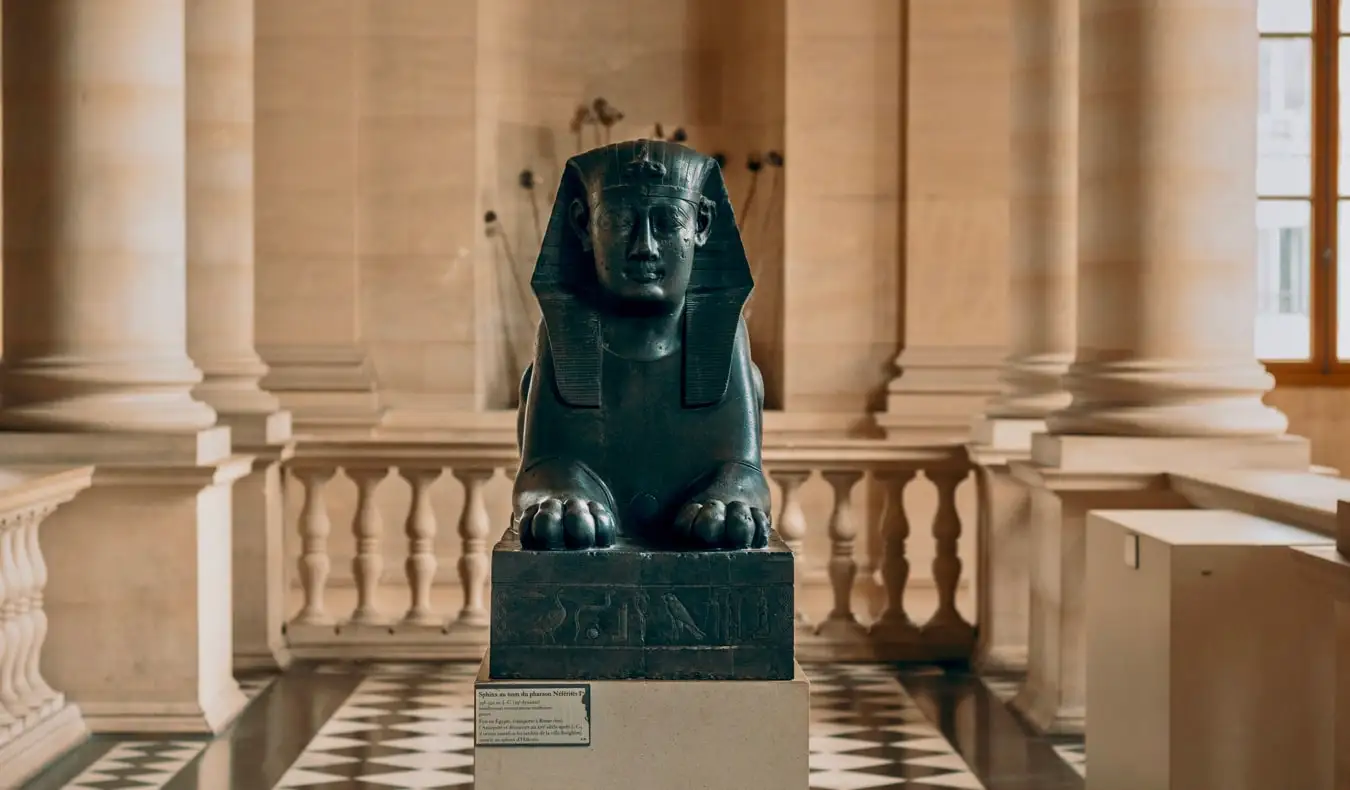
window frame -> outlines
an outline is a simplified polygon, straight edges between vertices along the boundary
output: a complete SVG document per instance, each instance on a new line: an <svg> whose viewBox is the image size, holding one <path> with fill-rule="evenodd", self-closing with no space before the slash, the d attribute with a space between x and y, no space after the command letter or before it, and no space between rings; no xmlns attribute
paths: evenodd
<svg viewBox="0 0 1350 790"><path fill-rule="evenodd" d="M1311 192L1308 198L1257 194L1257 200L1308 200L1311 213L1311 237L1309 266L1311 343L1309 360L1299 361L1261 360L1280 386L1307 387L1350 387L1350 361L1337 358L1349 350L1337 350L1337 253L1340 194L1339 177L1339 91L1338 80L1341 40L1350 36L1340 31L1341 0L1311 0L1313 7L1312 33L1259 33L1259 40L1311 40L1312 91Z"/></svg>

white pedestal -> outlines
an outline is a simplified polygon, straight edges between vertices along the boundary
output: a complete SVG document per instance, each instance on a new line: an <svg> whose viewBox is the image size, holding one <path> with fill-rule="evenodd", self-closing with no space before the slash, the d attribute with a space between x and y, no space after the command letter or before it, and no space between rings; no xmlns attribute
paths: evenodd
<svg viewBox="0 0 1350 790"><path fill-rule="evenodd" d="M1331 600L1304 582L1287 546L1331 544L1327 537L1234 511L1187 511L1100 511L1090 514L1087 538L1087 698L1091 716L1090 769L1092 790L1328 790L1332 787L1334 650Z"/></svg>
<svg viewBox="0 0 1350 790"><path fill-rule="evenodd" d="M557 681L563 685L590 686L590 746L478 746L475 750L475 790L521 790L528 788L564 790L806 790L808 778L809 683L799 667L791 681ZM480 668L477 687L494 689L551 685L546 681L488 681L486 657Z"/></svg>

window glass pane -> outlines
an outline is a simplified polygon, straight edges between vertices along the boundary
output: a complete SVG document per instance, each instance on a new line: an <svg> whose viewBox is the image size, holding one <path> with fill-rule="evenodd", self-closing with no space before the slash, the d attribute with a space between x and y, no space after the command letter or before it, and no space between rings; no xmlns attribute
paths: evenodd
<svg viewBox="0 0 1350 790"><path fill-rule="evenodd" d="M1311 86L1311 41L1307 39L1265 39L1260 42L1257 190L1260 196L1311 196L1312 105Z"/></svg>
<svg viewBox="0 0 1350 790"><path fill-rule="evenodd" d="M1340 360L1350 360L1350 201L1342 201L1338 203L1337 275L1336 314L1336 345L1337 355Z"/></svg>
<svg viewBox="0 0 1350 790"><path fill-rule="evenodd" d="M1311 283L1312 265L1310 204L1306 201L1264 201L1258 201L1257 214L1258 240L1256 344L1257 358L1270 361L1308 360L1311 355Z"/></svg>
<svg viewBox="0 0 1350 790"><path fill-rule="evenodd" d="M1264 33L1311 33L1313 23L1313 0L1258 0L1258 31ZM1341 12L1343 30L1347 18L1344 6Z"/></svg>
<svg viewBox="0 0 1350 790"><path fill-rule="evenodd" d="M1337 177L1337 189L1342 196L1350 192L1350 148L1346 148L1350 143L1350 64L1345 60L1350 54L1350 38L1342 37L1339 41L1339 59L1337 82L1339 97L1339 114L1337 126L1337 132L1339 140L1339 159ZM1342 7L1342 14L1346 13L1345 8L1350 8L1350 0L1346 0Z"/></svg>

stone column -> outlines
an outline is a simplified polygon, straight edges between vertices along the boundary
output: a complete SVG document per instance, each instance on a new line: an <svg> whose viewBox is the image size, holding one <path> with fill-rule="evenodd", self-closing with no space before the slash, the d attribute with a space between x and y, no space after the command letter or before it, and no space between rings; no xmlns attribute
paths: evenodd
<svg viewBox="0 0 1350 790"><path fill-rule="evenodd" d="M297 430L304 432L367 430L380 422L382 410L363 326L359 243L371 230L360 212L358 113L360 109L359 74L366 57L364 13L371 4L354 0L290 0L255 3L255 72L257 349L270 367L263 383L293 415Z"/></svg>
<svg viewBox="0 0 1350 790"><path fill-rule="evenodd" d="M1239 437L1278 436L1288 427L1286 417L1260 400L1274 382L1254 356L1256 229L1254 221L1258 52L1254 37L1257 0L1180 0L1161 3L1138 0L1083 0L1081 73L1079 326L1077 356L1066 383L1074 404L1049 418L1052 433L1133 436Z"/></svg>
<svg viewBox="0 0 1350 790"><path fill-rule="evenodd" d="M205 376L195 393L222 414L266 414L279 410L278 399L258 386L267 369L254 347L253 8L252 0L187 0L186 63L186 145L188 301L187 348Z"/></svg>
<svg viewBox="0 0 1350 790"><path fill-rule="evenodd" d="M1165 473L1193 469L1253 468L1307 470L1310 456L1307 440L1285 435L1286 418L1260 400L1273 383L1254 355L1256 229L1254 223L1258 51L1255 37L1257 0L1080 0L1079 257L1077 352L1064 383L1073 403L1045 418L1049 432L1033 436L1030 460L1011 463L1014 475L1032 487L1028 679L1014 703L1034 726L1052 732L1082 731L1087 720L1085 587L1087 514L1094 510L1186 507L1166 483Z"/></svg>
<svg viewBox="0 0 1350 790"><path fill-rule="evenodd" d="M989 668L1013 669L1025 666L1028 609L1027 536L1030 508L1025 489L1010 478L1008 461L1030 457L1031 435L1044 430L1046 415L1070 404L1061 380L1074 356L1075 288L1077 257L1078 0L1012 0L1011 137L1009 324L1010 352L1000 373L1001 390L972 428L971 455L982 471L977 479L983 492L978 547L982 571L979 600L980 641L977 652L978 663Z"/></svg>
<svg viewBox="0 0 1350 790"><path fill-rule="evenodd" d="M214 424L213 410L190 394L202 376L187 355L185 336L184 119L183 59L181 3L136 0L114 3L60 1L39 3L4 2L4 274L5 282L3 403L0 427L52 431L119 430L190 433Z"/></svg>
<svg viewBox="0 0 1350 790"><path fill-rule="evenodd" d="M195 394L215 408L222 424L230 426L236 448L254 457L252 471L233 486L234 651L239 668L280 668L289 662L283 635L285 582L280 461L291 451L290 414L258 383L268 370L254 348L254 25L254 0L186 0L186 129L188 350L205 375Z"/></svg>
<svg viewBox="0 0 1350 790"><path fill-rule="evenodd" d="M3 160L5 366L0 428L22 429L0 436L0 463L26 466L95 465L93 485L45 521L43 547L50 579L44 596L49 625L42 665L53 686L64 689L96 732L219 732L246 702L231 673L230 488L246 470L250 459L232 455L229 428L216 426L215 410L191 395L201 376L187 354L186 301L185 6L177 0L120 0L116 2L3 0Z"/></svg>
<svg viewBox="0 0 1350 790"><path fill-rule="evenodd" d="M1070 403L1061 380L1075 354L1075 284L1077 268L1078 174L1078 0L1012 0L1010 260L1009 317L1010 354L1000 374L1003 390L987 407L986 416L998 420L1024 420L1042 424L1046 416Z"/></svg>
<svg viewBox="0 0 1350 790"><path fill-rule="evenodd" d="M885 410L875 417L891 438L912 442L963 443L968 439L971 424L997 390L997 375L1007 336L1009 220L1009 99L1007 83L1010 60L1010 0L944 0L940 2L905 4L907 31L903 80L902 179L900 259L903 263L901 351L893 361L900 374L888 384ZM867 283L874 292L887 281L875 278ZM872 244L872 236L850 236L851 240ZM796 156L792 141L788 143L789 166Z"/></svg>

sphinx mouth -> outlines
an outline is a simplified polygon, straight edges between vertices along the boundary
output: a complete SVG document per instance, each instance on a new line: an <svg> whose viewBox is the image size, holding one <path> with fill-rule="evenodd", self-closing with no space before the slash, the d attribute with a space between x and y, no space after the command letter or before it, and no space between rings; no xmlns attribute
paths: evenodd
<svg viewBox="0 0 1350 790"><path fill-rule="evenodd" d="M631 281L643 284L652 283L658 281L664 277L664 269L654 262L650 263L644 262L631 262L624 270L627 278Z"/></svg>

